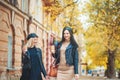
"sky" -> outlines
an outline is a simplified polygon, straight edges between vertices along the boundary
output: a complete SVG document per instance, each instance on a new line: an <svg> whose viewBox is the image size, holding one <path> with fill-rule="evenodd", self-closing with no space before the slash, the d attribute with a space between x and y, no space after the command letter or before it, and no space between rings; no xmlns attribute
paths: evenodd
<svg viewBox="0 0 120 80"><path fill-rule="evenodd" d="M85 15L81 14L79 18L79 19L82 24L82 26L85 30L89 27L87 26L91 24L87 22L88 18L89 18L88 15L83 14ZM83 7L85 7L86 2L90 1L88 0L79 0L79 10L82 11Z"/></svg>

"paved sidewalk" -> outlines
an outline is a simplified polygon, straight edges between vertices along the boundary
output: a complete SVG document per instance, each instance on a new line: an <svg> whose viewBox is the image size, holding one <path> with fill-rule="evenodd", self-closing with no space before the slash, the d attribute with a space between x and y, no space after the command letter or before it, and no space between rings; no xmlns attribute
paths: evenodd
<svg viewBox="0 0 120 80"><path fill-rule="evenodd" d="M105 80L105 78L104 77L100 77L92 76L94 77L90 76L80 76L80 80Z"/></svg>
<svg viewBox="0 0 120 80"><path fill-rule="evenodd" d="M116 79L118 78L114 79L110 79L103 77L91 76L80 76L80 79L78 80L120 80L120 79ZM50 79L48 80L56 80L56 78L54 77L50 77ZM73 78L73 80L74 80L74 79Z"/></svg>
<svg viewBox="0 0 120 80"><path fill-rule="evenodd" d="M80 76L80 79L78 80L105 80L105 78L101 77L97 77L85 76ZM56 78L54 77L50 77L50 80L56 80ZM73 80L74 80L74 79L73 78Z"/></svg>
<svg viewBox="0 0 120 80"><path fill-rule="evenodd" d="M114 79L110 79L103 77L91 76L80 76L80 80L120 80L120 79L116 78Z"/></svg>

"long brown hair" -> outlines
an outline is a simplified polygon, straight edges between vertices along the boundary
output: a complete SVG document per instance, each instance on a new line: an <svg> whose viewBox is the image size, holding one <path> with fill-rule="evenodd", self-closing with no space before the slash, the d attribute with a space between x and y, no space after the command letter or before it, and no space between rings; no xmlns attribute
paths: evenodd
<svg viewBox="0 0 120 80"><path fill-rule="evenodd" d="M73 46L77 48L78 46L78 45L74 38L72 28L67 26L63 28L62 35L62 40L60 41L61 43L65 41L64 35L64 31L67 30L69 31L70 35L70 42Z"/></svg>

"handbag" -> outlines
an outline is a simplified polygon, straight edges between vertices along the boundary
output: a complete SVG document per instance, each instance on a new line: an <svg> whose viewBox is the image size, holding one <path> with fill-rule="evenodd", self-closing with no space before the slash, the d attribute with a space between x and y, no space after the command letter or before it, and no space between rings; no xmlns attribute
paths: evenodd
<svg viewBox="0 0 120 80"><path fill-rule="evenodd" d="M53 77L57 77L58 65L55 65L55 61L50 65L50 69L49 76Z"/></svg>
<svg viewBox="0 0 120 80"><path fill-rule="evenodd" d="M49 76L53 77L57 77L58 65L56 65L56 61L57 61L59 57L58 56L56 60L55 58L53 62L50 66L50 69ZM57 47L58 44L56 43L55 47ZM56 53L57 53L57 49L55 48ZM52 56L54 56L53 54Z"/></svg>

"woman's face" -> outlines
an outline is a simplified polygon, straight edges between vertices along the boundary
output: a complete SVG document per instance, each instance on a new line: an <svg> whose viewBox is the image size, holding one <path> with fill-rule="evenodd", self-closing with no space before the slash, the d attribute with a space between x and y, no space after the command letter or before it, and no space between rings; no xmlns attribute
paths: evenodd
<svg viewBox="0 0 120 80"><path fill-rule="evenodd" d="M26 47L32 47L36 46L38 42L38 38L36 36L35 38L31 38L28 40L26 45L28 46Z"/></svg>
<svg viewBox="0 0 120 80"><path fill-rule="evenodd" d="M36 45L37 45L38 41L38 38L36 37L34 38L33 39L33 44Z"/></svg>
<svg viewBox="0 0 120 80"><path fill-rule="evenodd" d="M70 34L68 30L66 30L65 29L64 34L65 41L70 41Z"/></svg>

